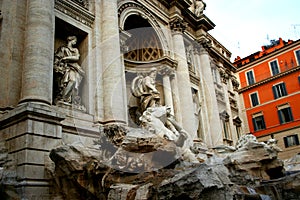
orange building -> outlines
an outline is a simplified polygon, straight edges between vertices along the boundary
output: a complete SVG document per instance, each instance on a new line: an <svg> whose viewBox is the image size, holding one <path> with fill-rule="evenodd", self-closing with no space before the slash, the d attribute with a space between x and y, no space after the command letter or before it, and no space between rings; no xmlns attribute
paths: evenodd
<svg viewBox="0 0 300 200"><path fill-rule="evenodd" d="M270 45L263 46L261 51L252 54L242 59L238 57L234 60L234 65L238 68L237 72L240 82L240 87L239 92L245 108L244 112L245 116L243 120L248 121L248 131L256 136L259 141L266 141L271 138L276 139L279 147L283 150L279 155L280 158L285 159L290 157L300 152L299 138L300 136L300 51L300 40L284 42L280 37L279 40L272 40Z"/></svg>

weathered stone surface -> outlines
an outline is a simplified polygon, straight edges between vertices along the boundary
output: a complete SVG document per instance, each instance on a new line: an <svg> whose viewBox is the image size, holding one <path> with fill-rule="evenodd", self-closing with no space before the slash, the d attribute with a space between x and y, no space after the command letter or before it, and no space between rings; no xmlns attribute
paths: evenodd
<svg viewBox="0 0 300 200"><path fill-rule="evenodd" d="M178 198L187 199L216 199L221 197L224 199L233 199L233 191L232 184L228 177L228 171L224 165L219 165L217 169L216 166L209 166L205 164L200 164L189 169L175 169L174 172L174 176L173 176L162 181L153 191L155 197L159 199L180 199Z"/></svg>
<svg viewBox="0 0 300 200"><path fill-rule="evenodd" d="M268 180L281 177L284 175L283 162L277 158L277 151L262 143L254 142L251 141L247 143L241 148L227 156L224 160L224 163L227 167L231 173L231 180L236 183L244 185L251 184L255 184L260 181L264 180Z"/></svg>
<svg viewBox="0 0 300 200"><path fill-rule="evenodd" d="M75 199L144 200L149 199L153 200L164 199L201 199L205 200L216 199L242 199L285 199L283 200L297 199L300 194L300 174L296 173L284 176L283 165L282 161L277 159L277 155L275 149L261 143L253 142L247 142L242 147L230 154L225 159L214 154L203 163L193 164L187 163L179 157L170 164L154 170L150 167L148 171L138 169L142 164L146 163L153 166L153 157L138 152L138 148L133 147L133 152L122 149L122 142L119 147L110 144L110 150L107 144L96 141L94 146L89 147L66 145L52 150L50 156L55 163L55 168L49 168L56 190L54 197L64 199ZM140 135L129 131L125 136L122 141L127 141L126 144L144 144L144 141L140 143L138 139ZM127 164L123 169L120 163L112 163L119 153L123 157L129 154L124 161L128 162L135 166L128 168ZM144 160L138 157L142 155L145 156ZM160 145L157 149L163 149ZM146 137L146 141L151 139ZM166 152L169 150L166 146ZM132 172L128 169L134 169Z"/></svg>
<svg viewBox="0 0 300 200"><path fill-rule="evenodd" d="M285 171L289 173L298 172L300 171L300 155L298 154L293 157L289 159L285 160L284 161L284 165Z"/></svg>

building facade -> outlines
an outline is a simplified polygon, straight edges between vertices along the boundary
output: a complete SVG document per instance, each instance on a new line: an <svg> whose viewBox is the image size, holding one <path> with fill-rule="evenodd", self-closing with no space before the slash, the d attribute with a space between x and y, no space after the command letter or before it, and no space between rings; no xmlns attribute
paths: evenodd
<svg viewBox="0 0 300 200"><path fill-rule="evenodd" d="M244 103L245 108L244 112L249 125L249 132L254 134L261 141L265 142L272 137L278 141L278 145L283 151L279 154L280 158L285 159L289 158L300 152L299 144L300 118L300 108L298 102L300 98L300 73L299 69L300 59L300 40L284 42L280 37L279 40L272 40L270 45L263 46L261 51L253 54L243 59L237 58L234 63L238 68L237 72L241 85L239 92Z"/></svg>
<svg viewBox="0 0 300 200"><path fill-rule="evenodd" d="M240 116L241 107L237 91L239 84L234 74L236 68L229 61L231 53L208 33L215 25L204 13L206 7L196 7L196 1L184 0L173 1L145 0L52 0L11 1L1 0L0 37L1 82L0 87L0 130L1 148L7 152L3 166L11 181L20 195L25 198L44 196L46 198L50 197L49 181L46 170L52 163L49 157L50 150L62 144L79 143L88 147L99 135L99 127L114 123L136 126L135 118L138 114L136 108L137 101L129 90L134 77L148 72L154 67L158 72L156 84L161 96L161 104L170 106L172 113L180 125L189 133L189 137L195 142L203 141L210 149L221 144L234 145L243 131L244 123Z"/></svg>

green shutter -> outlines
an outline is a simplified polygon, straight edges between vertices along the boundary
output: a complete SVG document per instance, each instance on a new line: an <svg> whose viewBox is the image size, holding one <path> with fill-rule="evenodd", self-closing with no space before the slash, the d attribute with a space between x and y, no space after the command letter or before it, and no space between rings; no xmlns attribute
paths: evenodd
<svg viewBox="0 0 300 200"><path fill-rule="evenodd" d="M254 131L257 131L258 128L256 122L255 118L252 118L253 125L254 129Z"/></svg>
<svg viewBox="0 0 300 200"><path fill-rule="evenodd" d="M282 117L282 111L280 110L278 110L278 113L280 124L283 124L284 123L284 119Z"/></svg>
<svg viewBox="0 0 300 200"><path fill-rule="evenodd" d="M283 140L284 140L285 148L289 147L288 146L288 144L287 137L284 137Z"/></svg>
<svg viewBox="0 0 300 200"><path fill-rule="evenodd" d="M277 86L273 86L272 89L274 97L274 99L277 99L278 97L278 93L276 87Z"/></svg>

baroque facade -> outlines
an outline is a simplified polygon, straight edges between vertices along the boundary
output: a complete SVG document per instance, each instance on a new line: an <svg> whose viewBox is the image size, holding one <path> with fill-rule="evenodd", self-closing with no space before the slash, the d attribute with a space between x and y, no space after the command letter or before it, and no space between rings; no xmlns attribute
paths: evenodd
<svg viewBox="0 0 300 200"><path fill-rule="evenodd" d="M0 57L1 68L0 101L0 112L1 148L6 149L9 162L5 163L7 172L10 172L18 193L29 199L31 195L48 197L49 191L49 182L44 166L52 166L49 157L50 150L59 145L77 143L87 146L99 137L99 128L107 124L116 123L138 126L135 119L138 114L138 102L131 92L131 84L135 77L150 72L152 68L157 69L156 86L160 94L160 104L169 106L176 120L189 134L190 139L195 142L204 142L209 149L221 145L234 145L243 132L243 122L240 117L241 108L237 91L239 84L234 74L235 68L230 61L231 53L208 32L216 26L205 14L206 5L198 1L182 0L173 1L153 0L149 1L139 0L59 0L51 1L45 0L15 1L1 0L0 37L1 52Z"/></svg>

